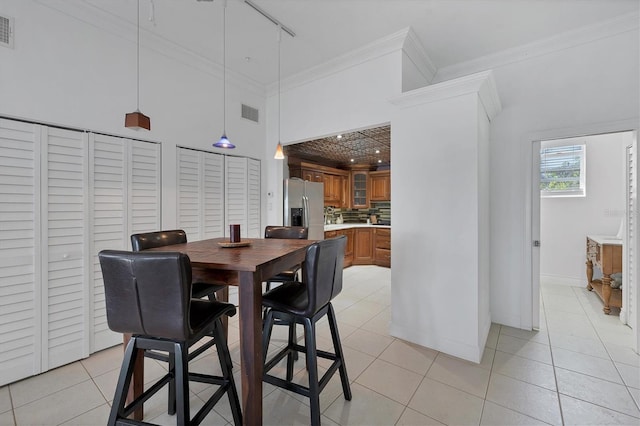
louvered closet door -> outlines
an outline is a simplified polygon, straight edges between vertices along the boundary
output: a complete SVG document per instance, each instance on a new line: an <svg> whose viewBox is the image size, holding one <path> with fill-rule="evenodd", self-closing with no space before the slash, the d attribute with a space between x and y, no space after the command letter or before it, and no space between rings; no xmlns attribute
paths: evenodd
<svg viewBox="0 0 640 426"><path fill-rule="evenodd" d="M261 176L260 161L253 159L248 159L248 172L247 176L248 194L248 208L247 215L248 225L247 236L250 238L258 238L262 235L260 222L261 212L260 198L261 190Z"/></svg>
<svg viewBox="0 0 640 426"><path fill-rule="evenodd" d="M88 184L88 146L86 133L43 127L42 136L44 152L42 158L46 163L46 190L42 191L42 204L46 209L47 214L46 221L42 223L43 240L47 249L42 258L44 301L43 319L47 328L43 334L43 371L89 356L89 324L88 259Z"/></svg>
<svg viewBox="0 0 640 426"><path fill-rule="evenodd" d="M248 158L233 157L227 156L225 160L225 209L226 211L225 236L229 236L229 224L240 224L241 228L241 237L248 237L248 186L247 182L248 164Z"/></svg>
<svg viewBox="0 0 640 426"><path fill-rule="evenodd" d="M39 265L35 263L40 249L39 233L40 211L39 189L40 169L39 129L35 125L0 119L0 343L0 386L41 372L41 345L40 332L41 325Z"/></svg>
<svg viewBox="0 0 640 426"><path fill-rule="evenodd" d="M202 185L200 179L201 172L200 155L200 151L177 147L177 222L178 228L183 229L187 234L188 240L193 241L202 239L201 222L201 214L202 210L201 201L201 189Z"/></svg>
<svg viewBox="0 0 640 426"><path fill-rule="evenodd" d="M91 281L92 285L91 353L117 344L123 341L121 335L113 332L108 328L102 276L98 256L99 251L106 249L116 249L131 250L130 234L160 230L161 192L160 181L161 161L159 144L131 140L95 134L90 134L91 162L90 170L92 217Z"/></svg>
<svg viewBox="0 0 640 426"><path fill-rule="evenodd" d="M137 141L129 141L129 174L128 179L130 183L128 208L129 220L128 238L132 234L160 230L161 183L160 168L161 161L159 144Z"/></svg>
<svg viewBox="0 0 640 426"><path fill-rule="evenodd" d="M189 242L209 238L221 237L225 234L223 229L224 221L224 156L217 154L177 147L178 168L177 173L178 203L177 207L178 227L186 231Z"/></svg>
<svg viewBox="0 0 640 426"><path fill-rule="evenodd" d="M90 171L92 214L92 248L91 252L92 270L92 301L91 348L92 352L112 346L121 341L121 336L111 331L107 324L104 291L101 269L99 264L98 253L105 249L129 249L127 238L126 207L125 201L127 197L126 173L126 147L121 138L92 134L90 135L91 161Z"/></svg>
<svg viewBox="0 0 640 426"><path fill-rule="evenodd" d="M202 180L203 184L203 208L202 222L203 238L215 238L224 236L224 155L202 152L203 172Z"/></svg>
<svg viewBox="0 0 640 426"><path fill-rule="evenodd" d="M627 216L626 219L627 228L625 245L626 251L625 256L626 278L624 284L627 288L624 292L626 298L623 302L623 308L626 312L626 323L635 329L638 325L636 311L638 308L638 273L637 269L638 243L637 225L636 221L638 217L638 191L637 184L638 180L637 167L637 142L626 148L626 168L627 192L626 200L627 204L626 212Z"/></svg>

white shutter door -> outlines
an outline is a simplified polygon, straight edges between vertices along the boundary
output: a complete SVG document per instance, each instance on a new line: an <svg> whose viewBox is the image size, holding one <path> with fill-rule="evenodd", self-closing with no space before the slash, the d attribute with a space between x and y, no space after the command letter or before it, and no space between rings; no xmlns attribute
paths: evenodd
<svg viewBox="0 0 640 426"><path fill-rule="evenodd" d="M253 159L248 159L248 231L247 236L250 238L260 238L261 234L261 228L260 224L261 210L260 200L261 188L261 176L260 161Z"/></svg>
<svg viewBox="0 0 640 426"><path fill-rule="evenodd" d="M203 161L203 165L202 169L203 173L202 179L203 187L203 213L202 220L203 238L215 238L224 236L224 155L202 152Z"/></svg>
<svg viewBox="0 0 640 426"><path fill-rule="evenodd" d="M248 186L247 181L248 163L247 158L231 157L227 156L225 160L225 206L226 212L225 235L229 235L229 224L241 224L241 237L247 237L248 229L247 211L248 209Z"/></svg>
<svg viewBox="0 0 640 426"><path fill-rule="evenodd" d="M129 203L128 207L129 217L129 235L136 233L149 232L160 230L160 214L161 198L160 175L160 144L138 141L130 141L128 145L129 149Z"/></svg>
<svg viewBox="0 0 640 426"><path fill-rule="evenodd" d="M623 303L624 315L622 312L620 317L626 316L626 321L634 330L638 325L636 311L638 308L637 303L638 281L637 268L638 244L637 225L636 221L638 216L638 200L637 183L638 179L637 170L637 161L636 156L637 142L635 142L626 148L626 184L627 188L626 224L627 228L625 246L626 251L625 256L625 274L623 286L624 296L627 296Z"/></svg>
<svg viewBox="0 0 640 426"><path fill-rule="evenodd" d="M46 190L42 191L42 203L47 213L47 222L41 227L46 234L46 256L43 256L43 289L46 289L46 312L42 323L48 327L44 336L43 371L89 356L89 331L88 286L84 285L88 281L87 260L88 235L87 231L88 219L87 160L88 156L87 137L85 133L52 128L43 128L43 141L47 140L45 156L47 163Z"/></svg>
<svg viewBox="0 0 640 426"><path fill-rule="evenodd" d="M108 328L107 322L102 275L99 263L98 254L103 249L130 249L126 234L127 228L125 210L125 202L127 195L125 160L127 155L125 145L121 138L92 134L90 136L91 157L90 180L91 184L92 218L92 245L91 256L93 301L92 299L91 351L94 352L114 345L122 341L121 335L113 332Z"/></svg>
<svg viewBox="0 0 640 426"><path fill-rule="evenodd" d="M39 134L35 125L0 119L0 343L0 386L41 372L40 353L40 313L39 268L35 262L40 250L39 241L39 163Z"/></svg>
<svg viewBox="0 0 640 426"><path fill-rule="evenodd" d="M177 222L178 228L183 229L187 234L189 240L192 241L203 239L203 233L201 227L200 218L202 213L201 198L200 164L201 156L198 151L177 147Z"/></svg>

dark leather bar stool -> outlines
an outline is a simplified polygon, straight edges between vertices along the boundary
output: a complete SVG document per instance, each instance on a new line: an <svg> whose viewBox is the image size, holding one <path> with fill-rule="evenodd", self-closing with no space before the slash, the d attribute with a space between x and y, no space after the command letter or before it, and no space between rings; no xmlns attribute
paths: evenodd
<svg viewBox="0 0 640 426"><path fill-rule="evenodd" d="M308 247L305 261L302 268L303 282L286 282L263 295L263 305L268 308L263 331L263 351L265 358L263 381L310 398L311 425L320 425L320 409L319 396L337 369L340 375L344 396L347 401L352 397L334 311L331 302L342 290L342 283L344 256L346 237L342 236L337 238L321 241ZM287 345L267 361L267 352L275 319L287 320L291 329L297 323L303 324L305 332L305 346L298 345L296 341L290 337ZM335 354L316 349L316 323L327 314ZM304 352L306 356L307 370L309 378L309 386L305 387L293 382L293 353ZM285 357L287 357L287 365L286 380L267 373ZM328 359L333 362L321 379L318 376L317 357Z"/></svg>
<svg viewBox="0 0 640 426"><path fill-rule="evenodd" d="M134 234L130 236L133 252L170 245L187 243L187 238L185 230L168 230L162 231ZM216 299L215 293L219 291L228 292L228 287L224 285L199 282L194 282L192 288L192 297L197 298L208 297L211 301ZM224 296L222 301L227 301L227 296Z"/></svg>
<svg viewBox="0 0 640 426"><path fill-rule="evenodd" d="M103 250L99 256L104 281L108 326L115 332L133 334L126 348L108 422L110 426L121 424L149 424L128 419L135 409L157 392L166 384L170 384L169 414L176 414L177 425L199 425L224 394L228 395L235 425L243 424L239 400L232 373L231 359L222 328L221 317L234 315L236 310L234 305L222 302L191 298L191 265L188 256L180 253L162 252L134 252ZM126 398L133 374L137 353L149 350L167 352L170 360L170 370L130 404L126 406ZM188 372L188 362L193 356L188 353L188 348L208 336L213 336L212 342L217 346L217 352L223 376L215 376ZM199 411L191 419L189 403L189 380L220 386Z"/></svg>
<svg viewBox="0 0 640 426"><path fill-rule="evenodd" d="M265 231L264 238L293 239L308 239L308 228L299 226L266 226ZM297 265L290 270L284 271L270 278L266 281L266 291L271 290L271 283L283 283L289 281L295 281L301 265Z"/></svg>

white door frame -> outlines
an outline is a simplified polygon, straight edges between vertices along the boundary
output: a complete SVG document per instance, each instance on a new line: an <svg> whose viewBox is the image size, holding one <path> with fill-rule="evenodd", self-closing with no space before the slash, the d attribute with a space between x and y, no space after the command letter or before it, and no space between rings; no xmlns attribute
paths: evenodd
<svg viewBox="0 0 640 426"><path fill-rule="evenodd" d="M540 141L630 131L638 131L638 118L626 120L594 124L570 128L549 129L531 132L524 135L521 145L524 161L524 175L525 179L524 192L525 211L524 248L524 277L520 303L521 309L520 328L530 330L539 327L539 300L540 296L539 279L539 249L533 247L533 241L540 240L540 210L539 193L534 187L539 189L539 174L534 172L534 149L539 149ZM636 341L636 351L639 351L640 337ZM541 247L545 241L540 241ZM539 158L535 164L539 164Z"/></svg>

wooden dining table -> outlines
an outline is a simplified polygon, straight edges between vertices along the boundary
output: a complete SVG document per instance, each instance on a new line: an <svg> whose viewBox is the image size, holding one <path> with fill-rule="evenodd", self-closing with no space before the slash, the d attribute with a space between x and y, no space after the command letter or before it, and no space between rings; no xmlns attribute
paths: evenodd
<svg viewBox="0 0 640 426"><path fill-rule="evenodd" d="M306 254L306 248L316 241L310 240L288 239L242 239L248 245L240 247L222 247L230 242L225 238L211 239L153 248L149 251L165 251L186 253L190 258L193 272L193 281L217 283L238 286L239 304L240 347L243 422L247 425L262 425L262 382L263 374L262 335L262 283L271 277L304 261ZM140 357L136 362L132 384L130 386L130 396L135 398L142 393L144 380L144 361ZM136 419L141 420L143 411L141 407L135 414ZM125 347L129 337L125 335Z"/></svg>

